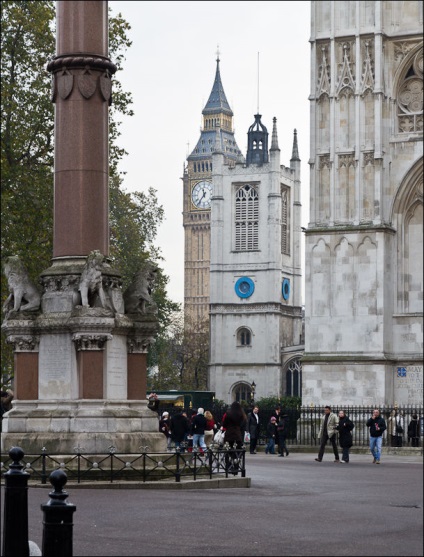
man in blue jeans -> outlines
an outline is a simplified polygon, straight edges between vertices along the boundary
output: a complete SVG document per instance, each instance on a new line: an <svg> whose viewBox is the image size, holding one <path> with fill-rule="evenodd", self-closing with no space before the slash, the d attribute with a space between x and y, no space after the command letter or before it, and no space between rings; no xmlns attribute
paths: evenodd
<svg viewBox="0 0 424 557"><path fill-rule="evenodd" d="M370 450L374 458L372 463L380 464L382 441L382 437L383 433L386 429L386 423L384 419L380 416L380 412L378 409L374 409L373 412L372 417L368 420L366 425L370 428Z"/></svg>

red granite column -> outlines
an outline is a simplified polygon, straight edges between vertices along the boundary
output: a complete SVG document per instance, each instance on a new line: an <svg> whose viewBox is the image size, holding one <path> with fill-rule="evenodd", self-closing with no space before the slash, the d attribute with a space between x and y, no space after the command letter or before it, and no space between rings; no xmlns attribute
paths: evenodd
<svg viewBox="0 0 424 557"><path fill-rule="evenodd" d="M14 352L14 398L17 400L38 400L38 352Z"/></svg>
<svg viewBox="0 0 424 557"><path fill-rule="evenodd" d="M143 400L146 398L147 378L147 354L143 353L130 353L128 354L127 398L130 400Z"/></svg>
<svg viewBox="0 0 424 557"><path fill-rule="evenodd" d="M117 69L108 58L108 48L107 1L77 1L67 0L57 2L57 55L48 65L48 70L53 73L53 101L55 105L55 149L54 234L53 257L87 256L90 251L97 249L104 255L109 255L108 190L108 109L111 93L111 76Z"/></svg>

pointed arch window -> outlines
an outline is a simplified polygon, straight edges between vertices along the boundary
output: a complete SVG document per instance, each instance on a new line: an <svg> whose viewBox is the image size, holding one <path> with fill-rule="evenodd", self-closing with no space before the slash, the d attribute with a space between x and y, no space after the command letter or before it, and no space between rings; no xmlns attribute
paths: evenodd
<svg viewBox="0 0 424 557"><path fill-rule="evenodd" d="M301 379L302 371L301 364L299 359L295 359L290 362L287 368L286 373L286 396L296 396L301 397Z"/></svg>
<svg viewBox="0 0 424 557"><path fill-rule="evenodd" d="M290 208L289 199L289 189L285 187L281 187L282 206L281 219L281 253L283 254L290 255L289 220L289 206Z"/></svg>
<svg viewBox="0 0 424 557"><path fill-rule="evenodd" d="M258 249L259 209L259 197L257 189L253 186L247 184L238 188L235 195L235 251L249 251Z"/></svg>
<svg viewBox="0 0 424 557"><path fill-rule="evenodd" d="M400 82L399 88L397 94L397 121L399 133L404 133L423 132L423 52L422 48L414 57L405 69L404 73L404 77Z"/></svg>

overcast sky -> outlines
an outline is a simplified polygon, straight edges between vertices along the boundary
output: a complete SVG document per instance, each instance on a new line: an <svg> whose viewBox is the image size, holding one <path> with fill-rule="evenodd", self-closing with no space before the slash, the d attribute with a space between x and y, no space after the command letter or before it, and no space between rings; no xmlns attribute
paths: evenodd
<svg viewBox="0 0 424 557"><path fill-rule="evenodd" d="M271 135L273 116L277 118L278 135L282 164L289 166L293 139L293 129L297 128L302 177L302 226L307 226L309 205L309 148L310 30L310 2L246 1L108 1L113 14L121 13L131 26L129 36L133 43L127 53L123 71L118 74L125 90L132 91L134 116L124 119L119 142L129 153L120 165L120 170L127 172L123 185L126 191L145 191L150 187L157 189L159 202L165 209L165 220L160 228L156 243L164 256L163 268L170 279L168 291L172 300L182 303L184 295L184 235L182 223L183 191L182 176L185 159L195 146L200 135L201 113L212 89L216 68L216 52L219 44L221 78L227 99L234 113L235 138L242 152L246 155L248 127L253 123L258 107L264 123ZM258 51L259 55L259 96L258 91Z"/></svg>

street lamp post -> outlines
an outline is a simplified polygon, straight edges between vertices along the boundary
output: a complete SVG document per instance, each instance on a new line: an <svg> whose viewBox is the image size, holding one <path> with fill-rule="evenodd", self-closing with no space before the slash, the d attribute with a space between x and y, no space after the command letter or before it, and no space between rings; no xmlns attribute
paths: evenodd
<svg viewBox="0 0 424 557"><path fill-rule="evenodd" d="M251 384L251 391L250 395L251 399L251 404L253 407L255 394L256 385L254 381Z"/></svg>

